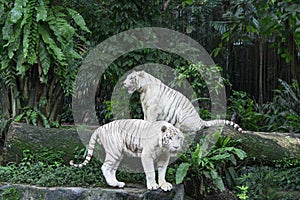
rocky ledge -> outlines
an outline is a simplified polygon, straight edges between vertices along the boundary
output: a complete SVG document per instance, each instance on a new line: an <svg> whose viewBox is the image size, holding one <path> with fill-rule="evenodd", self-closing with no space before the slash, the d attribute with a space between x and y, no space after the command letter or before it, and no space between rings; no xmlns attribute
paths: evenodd
<svg viewBox="0 0 300 200"><path fill-rule="evenodd" d="M137 186L135 185L131 187L130 186L123 189L103 188L92 188L70 187L40 187L28 185L10 184L0 184L0 199L13 199L26 200L30 199L35 200L126 200L157 200L155 199L164 200L184 200L184 189L183 185L177 185L169 192L165 192L161 190L154 191L150 191L146 189L142 186Z"/></svg>

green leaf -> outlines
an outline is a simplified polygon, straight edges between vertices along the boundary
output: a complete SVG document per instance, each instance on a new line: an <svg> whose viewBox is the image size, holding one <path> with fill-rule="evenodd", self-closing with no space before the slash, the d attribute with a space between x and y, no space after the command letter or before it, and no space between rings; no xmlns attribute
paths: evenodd
<svg viewBox="0 0 300 200"><path fill-rule="evenodd" d="M213 179L213 184L214 182L215 186L222 191L226 190L225 189L224 183L223 182L221 178L218 173L214 170L211 170L210 173L211 178Z"/></svg>
<svg viewBox="0 0 300 200"><path fill-rule="evenodd" d="M11 44L8 49L8 53L9 59L12 59L14 56L14 52L18 50L20 46L20 39L19 34L20 36L20 29L15 37L14 36L15 41L11 43Z"/></svg>
<svg viewBox="0 0 300 200"><path fill-rule="evenodd" d="M227 145L231 138L229 137L231 136L227 136L223 141L222 147L223 145L223 147L227 146Z"/></svg>
<svg viewBox="0 0 300 200"><path fill-rule="evenodd" d="M211 156L211 160L213 160L220 161L225 160L230 157L231 157L231 154L227 153L223 153L225 154L216 155L212 157Z"/></svg>
<svg viewBox="0 0 300 200"><path fill-rule="evenodd" d="M47 18L47 6L46 8L45 3L47 4L48 2L44 2L44 0L38 0L39 4L39 5L35 7L35 8L37 12L36 17L36 21L39 22L40 20L45 21Z"/></svg>
<svg viewBox="0 0 300 200"><path fill-rule="evenodd" d="M40 26L38 30L43 39L44 43L48 45L47 49L50 50L52 50L54 56L61 65L66 65L66 59L64 54L60 48L56 45L55 41L51 38L49 34L45 29L43 26Z"/></svg>
<svg viewBox="0 0 300 200"><path fill-rule="evenodd" d="M23 117L25 114L26 113L22 113L17 116L16 117L14 120L16 122L20 122L20 121Z"/></svg>
<svg viewBox="0 0 300 200"><path fill-rule="evenodd" d="M13 32L13 24L11 22L7 21L6 20L5 24L2 29L2 39L5 40L10 40L10 38L14 35ZM8 46L9 44L9 43L5 45L3 46Z"/></svg>
<svg viewBox="0 0 300 200"><path fill-rule="evenodd" d="M32 111L30 115L30 117L31 121L34 126L37 126L37 112L36 111Z"/></svg>
<svg viewBox="0 0 300 200"><path fill-rule="evenodd" d="M247 156L246 152L240 149L235 148L234 153L235 151L235 153L238 157L238 158L242 160L247 157Z"/></svg>
<svg viewBox="0 0 300 200"><path fill-rule="evenodd" d="M42 78L43 76L42 81L44 83L46 83L48 79L48 72L50 68L51 64L51 61L50 56L45 46L45 44L41 41L40 40L39 49L39 54L40 66L42 70Z"/></svg>
<svg viewBox="0 0 300 200"><path fill-rule="evenodd" d="M29 38L31 31L30 32L31 27L31 23L30 22L28 23L24 26L24 31L23 35L24 33L23 40L23 57L26 59L28 55L29 44L30 42Z"/></svg>
<svg viewBox="0 0 300 200"><path fill-rule="evenodd" d="M229 160L233 163L231 164L236 165L236 160L234 156L232 154L229 158Z"/></svg>
<svg viewBox="0 0 300 200"><path fill-rule="evenodd" d="M45 115L40 112L38 112L39 117L40 117L45 128L50 128L50 125Z"/></svg>
<svg viewBox="0 0 300 200"><path fill-rule="evenodd" d="M74 28L70 25L66 19L66 15L60 11L59 7L55 9L50 11L49 12L47 20L49 24L50 29L51 29L56 37L57 41L63 46L65 46L69 45L68 43L73 40L73 37L76 32Z"/></svg>
<svg viewBox="0 0 300 200"><path fill-rule="evenodd" d="M27 1L25 0L26 1L20 0L16 0L14 4L14 6L12 10L11 9L11 13L10 18L11 22L15 23L22 17L23 11L23 2L25 6Z"/></svg>
<svg viewBox="0 0 300 200"><path fill-rule="evenodd" d="M85 22L83 18L77 11L73 10L74 9L67 8L68 13L70 14L74 21L82 30L87 32L90 33L90 31L87 27Z"/></svg>
<svg viewBox="0 0 300 200"><path fill-rule="evenodd" d="M196 149L195 150L192 155L192 160L193 158L194 162L198 163L198 161L202 156L202 152L200 150L200 144L197 143Z"/></svg>
<svg viewBox="0 0 300 200"><path fill-rule="evenodd" d="M178 184L182 183L182 182L186 175L188 170L191 165L192 164L186 163L181 163L177 169L176 174L176 184Z"/></svg>

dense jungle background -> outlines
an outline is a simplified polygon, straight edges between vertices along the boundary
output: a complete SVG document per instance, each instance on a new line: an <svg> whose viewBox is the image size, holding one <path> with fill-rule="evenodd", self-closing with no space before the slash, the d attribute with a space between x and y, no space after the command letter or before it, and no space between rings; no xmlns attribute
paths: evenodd
<svg viewBox="0 0 300 200"><path fill-rule="evenodd" d="M162 27L178 31L191 37L204 47L214 60L225 84L227 99L227 118L241 125L244 130L258 132L280 132L298 135L300 131L300 2L296 0L257 0L168 0L164 1L150 0L141 1L135 0L126 1L116 0L71 0L67 1L33 0L0 0L0 117L1 147L5 142L9 125L13 122L22 122L36 126L65 129L73 125L72 108L72 94L75 84L76 75L84 58L97 44L114 35L130 29L145 27ZM168 172L168 179L174 183L184 183L188 198L201 199L210 199L217 193L229 193L237 199L300 199L300 155L287 156L274 160L263 159L258 160L254 157L247 157L248 153L241 148L241 144L248 141L233 138L216 133L218 141L212 151L203 158L201 151L201 141L184 154L178 162L172 164ZM95 98L97 117L100 125L113 120L111 94L120 77L135 66L147 63L155 63L164 64L171 67L190 83L197 95L196 99L200 106L199 115L205 119L215 118L210 113L210 102L208 90L198 71L186 60L176 55L156 49L139 49L121 56L110 65L101 78ZM70 168L63 158L64 152L53 152L49 148L37 153L24 149L23 160L18 163L4 163L0 168L0 182L28 183L47 186L52 185L78 185L91 186L104 185L99 163L95 160L84 170ZM139 102L138 94L132 94L131 113L133 118L142 118L143 114ZM119 176L129 181L144 181L143 175L130 175L120 172ZM80 161L84 155L85 149L72 149ZM57 180L58 172L69 179ZM39 171L38 176L31 171Z"/></svg>

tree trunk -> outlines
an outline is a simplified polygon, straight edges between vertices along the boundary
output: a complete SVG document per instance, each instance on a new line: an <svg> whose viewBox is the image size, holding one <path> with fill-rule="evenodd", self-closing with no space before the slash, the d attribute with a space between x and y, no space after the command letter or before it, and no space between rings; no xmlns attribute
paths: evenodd
<svg viewBox="0 0 300 200"><path fill-rule="evenodd" d="M258 43L259 47L259 105L262 105L263 103L263 91L264 93L263 88L263 44L261 39L260 38Z"/></svg>
<svg viewBox="0 0 300 200"><path fill-rule="evenodd" d="M247 131L243 133L226 129L224 135L229 135L233 139L241 139L241 147L247 154L248 158L254 158L258 160L258 162L262 162L267 163L275 160L279 160L287 157L296 158L300 159L300 134L287 133L267 132L257 132Z"/></svg>
<svg viewBox="0 0 300 200"><path fill-rule="evenodd" d="M67 162L71 159L73 159L76 148L84 148L81 139L87 143L92 133L97 127L89 127L89 130L85 136L80 138L75 127L68 129L60 129L52 128L48 129L25 124L12 122L5 137L5 141L2 156L5 163L13 161L14 162L19 162L22 157L22 152L27 149L33 152L38 152L46 147L54 151L63 151L65 154L64 158ZM229 135L233 139L242 139L241 147L247 154L249 158L256 158L256 162L269 162L275 160L282 159L286 157L300 158L300 134L282 133L249 132L241 133L228 128L225 128L223 135ZM200 132L204 133L212 129L206 129Z"/></svg>
<svg viewBox="0 0 300 200"><path fill-rule="evenodd" d="M3 163L14 162L20 162L22 158L23 150L29 150L32 152L39 152L45 149L45 148L49 148L52 152L56 152L61 151L65 153L64 160L67 162L72 159L74 159L74 154L77 148L84 148L84 147L75 128L65 129L48 128L39 127L27 124L12 122L6 134L2 153L2 159Z"/></svg>

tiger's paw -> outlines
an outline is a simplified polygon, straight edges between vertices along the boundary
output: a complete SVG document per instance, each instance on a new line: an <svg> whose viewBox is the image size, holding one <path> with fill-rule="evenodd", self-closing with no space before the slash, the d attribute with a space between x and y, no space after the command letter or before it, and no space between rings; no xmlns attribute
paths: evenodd
<svg viewBox="0 0 300 200"><path fill-rule="evenodd" d="M107 184L113 187L117 187L122 188L126 185L125 184L124 182L114 181Z"/></svg>
<svg viewBox="0 0 300 200"><path fill-rule="evenodd" d="M157 190L159 187L160 186L156 183L148 184L147 182L147 189L152 190Z"/></svg>
<svg viewBox="0 0 300 200"><path fill-rule="evenodd" d="M160 188L164 191L170 191L172 188L172 184L167 182L164 182L160 184Z"/></svg>

